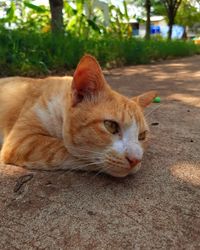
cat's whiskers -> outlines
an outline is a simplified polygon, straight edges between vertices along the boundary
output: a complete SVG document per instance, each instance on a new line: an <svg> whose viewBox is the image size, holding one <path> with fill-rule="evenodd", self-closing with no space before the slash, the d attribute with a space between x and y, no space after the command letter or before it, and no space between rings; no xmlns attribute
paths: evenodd
<svg viewBox="0 0 200 250"><path fill-rule="evenodd" d="M99 174L104 173L104 171L108 168L105 167L103 167L98 171L97 172L93 177L94 178L98 176Z"/></svg>
<svg viewBox="0 0 200 250"><path fill-rule="evenodd" d="M99 164L103 163L103 161L99 162L101 161L97 162L86 163L82 165L77 166L77 168L81 168L87 166L95 165L99 165ZM75 166L75 168L76 168L76 167Z"/></svg>
<svg viewBox="0 0 200 250"><path fill-rule="evenodd" d="M77 163L85 161L89 163L92 162L102 160L103 157L100 157L97 155L98 156L94 155L89 157L81 154L76 154L78 153L74 154L73 155L73 156Z"/></svg>
<svg viewBox="0 0 200 250"><path fill-rule="evenodd" d="M155 108L150 111L146 114L143 115L146 117L150 116L153 112L160 108L163 104L163 103L159 105Z"/></svg>
<svg viewBox="0 0 200 250"><path fill-rule="evenodd" d="M97 157L92 159L91 157L89 158L86 157L85 159L83 158L73 158L69 161L68 159L68 165L71 165L69 164L77 166L77 164L85 165L92 164L90 165L94 164L98 164L106 161L103 160L102 162L102 158L97 158ZM79 154L78 156L80 156Z"/></svg>
<svg viewBox="0 0 200 250"><path fill-rule="evenodd" d="M76 149L72 148L74 147L67 146L68 149L70 149L74 150L79 151L79 150L85 152L97 154L101 156L102 154L103 156L103 153L95 151L94 151L87 149L78 147L80 148Z"/></svg>
<svg viewBox="0 0 200 250"><path fill-rule="evenodd" d="M87 163L91 163L99 161L101 162L105 157L104 158L104 153L101 153L85 149L81 148L80 147L80 152L78 148L78 150L76 150L72 147L70 148L72 149L71 154L74 158L75 156L76 162L77 165L80 162L86 161ZM90 155L85 153L88 153L87 152L92 154Z"/></svg>
<svg viewBox="0 0 200 250"><path fill-rule="evenodd" d="M104 161L94 161L96 162L87 163L80 165L77 164L78 162L74 162L76 163L76 165L73 166L73 164L68 170L67 168L67 172L72 172L78 170L85 170L83 169L87 170L86 168L90 166L94 166L95 165L99 167L105 163Z"/></svg>
<svg viewBox="0 0 200 250"><path fill-rule="evenodd" d="M99 175L101 173L105 172L107 170L111 169L111 166L109 164L105 164L106 162L109 163L105 160L104 159L104 164L101 166L99 167L101 167L99 171L95 174L95 176Z"/></svg>

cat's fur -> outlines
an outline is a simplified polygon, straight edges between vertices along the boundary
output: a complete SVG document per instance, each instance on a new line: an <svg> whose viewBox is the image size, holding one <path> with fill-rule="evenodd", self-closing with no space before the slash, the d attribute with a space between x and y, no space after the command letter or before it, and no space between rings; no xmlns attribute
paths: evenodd
<svg viewBox="0 0 200 250"><path fill-rule="evenodd" d="M15 77L5 78L0 80L0 141L2 138L1 161L6 164L13 164L26 167L32 169L54 170L59 169L82 169L100 171L107 173L114 176L125 176L135 171L142 158L146 139L140 141L138 138L139 134L148 130L143 113L143 108L150 104L156 95L154 91L148 92L140 96L130 99L116 92L109 87L105 80L98 62L91 55L86 55L81 60L76 70L73 78L69 77L51 77L44 79L35 79L19 77ZM113 121L119 125L119 131L113 134L105 125L105 120Z"/></svg>

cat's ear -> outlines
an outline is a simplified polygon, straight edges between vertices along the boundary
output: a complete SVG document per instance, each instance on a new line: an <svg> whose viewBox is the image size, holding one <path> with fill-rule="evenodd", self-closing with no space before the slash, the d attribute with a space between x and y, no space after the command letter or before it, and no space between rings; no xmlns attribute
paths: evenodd
<svg viewBox="0 0 200 250"><path fill-rule="evenodd" d="M146 92L138 96L132 98L132 100L139 104L140 106L140 107L144 108L151 104L156 96L158 95L156 91L148 91L150 92Z"/></svg>
<svg viewBox="0 0 200 250"><path fill-rule="evenodd" d="M106 83L100 66L96 59L90 55L86 55L84 56L83 56L78 65L76 69L73 77L72 86L72 105L74 106L86 98L90 98L92 97L101 91L104 87Z"/></svg>

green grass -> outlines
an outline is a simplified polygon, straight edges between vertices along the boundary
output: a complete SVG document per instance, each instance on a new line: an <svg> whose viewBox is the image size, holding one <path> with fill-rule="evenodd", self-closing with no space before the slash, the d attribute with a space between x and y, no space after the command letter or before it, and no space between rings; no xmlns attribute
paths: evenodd
<svg viewBox="0 0 200 250"><path fill-rule="evenodd" d="M200 53L200 46L195 45L193 42L175 41L170 42L165 40L155 40L146 41L142 39L119 39L104 36L96 39L91 39L87 40L80 38L69 36L53 36L48 33L30 33L17 30L5 31L0 29L0 75L3 76L19 75L32 76L39 76L53 74L58 74L75 68L82 55L89 53L95 56L103 67L112 67L125 65L142 64L150 63L153 60L190 56L195 54Z"/></svg>

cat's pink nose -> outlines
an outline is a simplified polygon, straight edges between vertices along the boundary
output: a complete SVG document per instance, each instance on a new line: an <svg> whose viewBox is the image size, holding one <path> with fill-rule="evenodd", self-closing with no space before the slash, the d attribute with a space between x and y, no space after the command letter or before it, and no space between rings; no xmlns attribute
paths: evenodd
<svg viewBox="0 0 200 250"><path fill-rule="evenodd" d="M137 164L141 162L141 159L134 158L130 157L132 158L128 157L126 157L126 158L132 168L133 167L137 165Z"/></svg>

